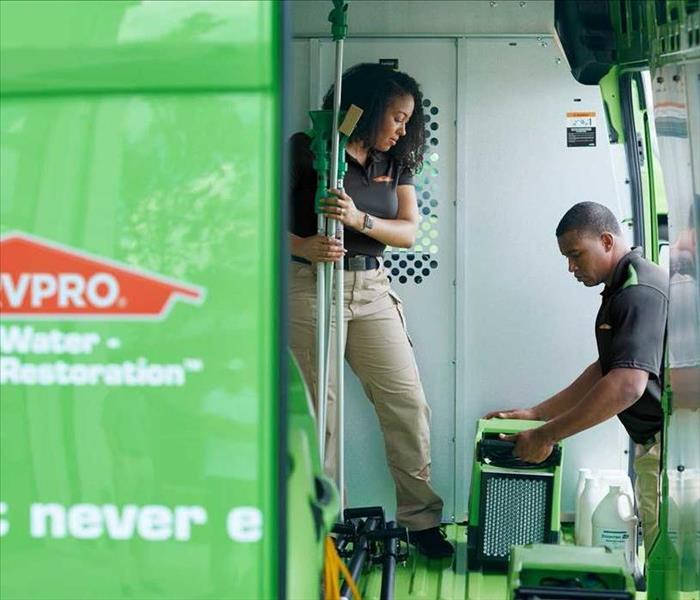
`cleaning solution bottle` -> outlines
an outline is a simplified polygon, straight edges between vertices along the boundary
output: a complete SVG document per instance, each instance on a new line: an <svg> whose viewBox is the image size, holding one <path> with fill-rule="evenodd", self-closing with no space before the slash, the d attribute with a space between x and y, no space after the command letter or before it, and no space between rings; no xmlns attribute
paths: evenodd
<svg viewBox="0 0 700 600"><path fill-rule="evenodd" d="M584 488L585 482L587 477L591 477L592 469L584 468L580 468L578 472L578 477L575 495L575 503L574 534L575 540L578 540L580 536L580 501Z"/></svg>
<svg viewBox="0 0 700 600"><path fill-rule="evenodd" d="M592 542L592 516L598 505L607 492L607 487L601 486L596 477L588 476L585 480L584 488L579 503L579 511L577 517L579 524L578 536L576 540L576 544L582 546L590 546Z"/></svg>
<svg viewBox="0 0 700 600"><path fill-rule="evenodd" d="M623 491L628 494L634 500L634 490L630 478L626 472L620 469L598 469L596 473L600 482L612 486L617 485L621 486Z"/></svg>
<svg viewBox="0 0 700 600"><path fill-rule="evenodd" d="M621 486L615 485L610 487L608 494L601 500L592 517L592 546L606 546L614 550L623 550L630 571L635 568L636 560L636 550L637 518L634 513L634 506L632 498L622 490Z"/></svg>

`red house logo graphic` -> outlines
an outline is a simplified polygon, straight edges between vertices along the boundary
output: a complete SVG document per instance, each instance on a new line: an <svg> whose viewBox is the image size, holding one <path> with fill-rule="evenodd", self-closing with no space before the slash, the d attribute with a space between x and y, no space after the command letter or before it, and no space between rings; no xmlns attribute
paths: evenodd
<svg viewBox="0 0 700 600"><path fill-rule="evenodd" d="M199 287L174 281L99 257L19 232L12 232L0 237L0 318L125 319L163 319L177 299L195 304L202 304L206 291Z"/></svg>

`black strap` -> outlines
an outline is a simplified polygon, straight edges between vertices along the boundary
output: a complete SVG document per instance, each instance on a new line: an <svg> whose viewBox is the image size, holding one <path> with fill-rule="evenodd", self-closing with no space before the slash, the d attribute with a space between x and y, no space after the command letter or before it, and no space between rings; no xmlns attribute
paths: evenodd
<svg viewBox="0 0 700 600"><path fill-rule="evenodd" d="M345 256L343 260L344 262L344 269L348 271L356 271L373 270L378 268L380 264L379 258L374 256L360 255L356 255L354 256ZM291 260L302 264L311 265L312 263L306 259L291 254Z"/></svg>
<svg viewBox="0 0 700 600"><path fill-rule="evenodd" d="M344 269L348 271L356 271L373 270L378 268L380 263L378 258L374 256L360 255L353 256L344 256Z"/></svg>

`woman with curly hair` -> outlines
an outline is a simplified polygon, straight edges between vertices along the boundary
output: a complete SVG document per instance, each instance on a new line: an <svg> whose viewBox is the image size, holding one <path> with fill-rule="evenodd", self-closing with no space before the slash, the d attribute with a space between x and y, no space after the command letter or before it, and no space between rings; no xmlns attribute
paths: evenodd
<svg viewBox="0 0 700 600"><path fill-rule="evenodd" d="M344 260L345 304L345 358L363 385L366 395L375 408L383 434L388 464L395 483L398 523L410 529L410 539L424 555L434 558L449 557L454 552L440 528L443 501L432 489L430 479L430 412L421 383L400 300L390 286L381 258L386 246L409 248L414 244L420 219L412 176L421 169L425 139L421 91L413 77L378 64L363 63L353 66L343 74L341 110L347 110L352 103L364 111L347 145L345 158L348 164L343 191L331 190L332 197L325 200L324 215L345 225L345 248L336 239L318 234L314 202L317 180L308 136L299 132L291 138L290 301L290 345L316 403L315 327L316 323L316 263ZM326 443L326 469L332 473L336 465L334 367L331 363ZM324 109L332 108L333 88L324 97Z"/></svg>

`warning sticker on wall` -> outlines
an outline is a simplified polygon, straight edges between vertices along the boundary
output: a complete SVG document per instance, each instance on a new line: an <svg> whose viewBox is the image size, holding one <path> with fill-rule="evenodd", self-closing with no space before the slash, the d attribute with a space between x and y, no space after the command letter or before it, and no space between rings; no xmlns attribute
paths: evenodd
<svg viewBox="0 0 700 600"><path fill-rule="evenodd" d="M596 112L566 112L567 130L567 147L592 147L596 146Z"/></svg>

